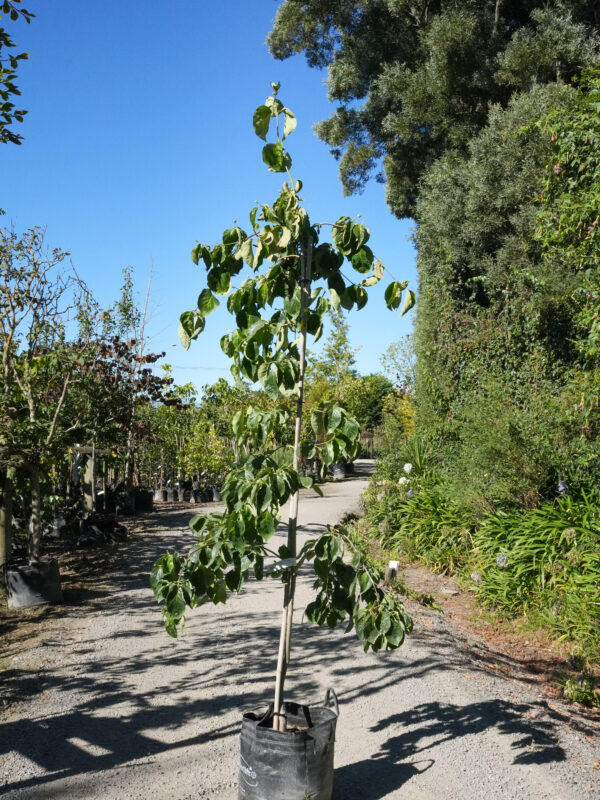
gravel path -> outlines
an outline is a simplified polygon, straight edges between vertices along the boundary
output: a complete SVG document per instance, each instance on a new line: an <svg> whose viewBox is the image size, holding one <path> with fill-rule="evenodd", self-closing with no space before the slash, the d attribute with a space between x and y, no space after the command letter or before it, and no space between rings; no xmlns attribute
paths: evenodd
<svg viewBox="0 0 600 800"><path fill-rule="evenodd" d="M71 799L232 800L237 797L238 737L241 708L265 706L270 701L276 657L281 596L279 583L252 584L225 606L199 608L189 619L184 636L174 642L165 633L146 578L154 559L167 549L183 549L193 541L186 524L190 511L155 513L147 518L143 534L133 537L121 560L122 569L110 578L110 591L89 611L64 622L11 666L24 682L41 683L42 691L5 714L0 725L0 794L11 800ZM495 674L457 634L449 621L436 612L414 607L416 633L394 654L365 655L354 636L301 623L302 610L310 598L310 581L299 580L293 663L287 682L288 698L319 701L328 685L337 689L341 708L336 745L335 800L483 800L527 800L600 798L600 773L592 768L600 755L590 727L549 707L526 684ZM313 535L356 507L366 478L358 476L355 480L326 485L324 499L307 492L301 503L301 535Z"/></svg>

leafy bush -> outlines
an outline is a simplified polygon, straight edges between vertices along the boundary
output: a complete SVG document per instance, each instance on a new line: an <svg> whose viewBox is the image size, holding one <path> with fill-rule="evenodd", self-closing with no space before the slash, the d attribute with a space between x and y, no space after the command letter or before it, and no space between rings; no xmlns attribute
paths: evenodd
<svg viewBox="0 0 600 800"><path fill-rule="evenodd" d="M474 580L474 591L484 604L498 607L512 615L533 613L560 636L578 641L589 651L596 650L600 641L600 506L584 495L582 501L565 497L534 510L499 511L486 517L473 536L473 555L468 568Z"/></svg>
<svg viewBox="0 0 600 800"><path fill-rule="evenodd" d="M414 431L414 407L411 394L407 392L392 392L386 398L383 405L382 422L375 432L378 443L378 458L377 471L379 476L393 480L398 478L402 473L403 464L411 461L407 451L407 444Z"/></svg>
<svg viewBox="0 0 600 800"><path fill-rule="evenodd" d="M547 233L562 210L569 221L575 219L569 182L578 166L566 158L573 139L565 133L578 108L574 87L548 86L517 95L506 109L492 108L487 125L471 142L467 156L452 154L440 160L423 185L416 236L421 287L415 336L418 356L416 388L417 430L433 438L437 473L453 485L452 494L480 514L508 501L528 508L555 497L558 482L564 478L586 491L598 483L600 462L596 454L600 422L596 355L585 345L597 316L596 267L586 276ZM589 257L597 226L594 199L598 180L591 174L577 180L582 192L573 229L587 225L584 244ZM585 152L586 164L599 163L597 137L584 145L583 123L577 127L577 153ZM543 206L540 194L551 192L551 202ZM549 117L549 128L531 121ZM551 182L543 185L550 168ZM560 143L562 155L554 153Z"/></svg>
<svg viewBox="0 0 600 800"><path fill-rule="evenodd" d="M367 495L368 517L377 528L384 544L400 555L426 563L436 571L443 573L452 573L464 562L468 555L471 541L471 521L467 511L445 497L442 488L431 478L419 479L415 477L402 484L384 483L374 484Z"/></svg>

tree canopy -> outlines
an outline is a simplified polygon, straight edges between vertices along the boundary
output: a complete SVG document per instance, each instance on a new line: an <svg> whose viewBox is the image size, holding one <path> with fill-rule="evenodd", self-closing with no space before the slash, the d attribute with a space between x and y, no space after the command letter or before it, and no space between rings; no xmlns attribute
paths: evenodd
<svg viewBox="0 0 600 800"><path fill-rule="evenodd" d="M317 135L330 146L340 165L340 176L347 195L360 190L371 176L386 184L386 200L397 217L414 217L422 179L433 163L450 150L465 154L470 140L485 126L492 106L507 107L513 92L550 82L563 83L598 57L600 13L596 2L575 0L550 2L496 0L286 0L280 4L267 44L275 57L282 59L303 51L310 66L327 69L327 89L330 100L337 105L333 115L316 125Z"/></svg>

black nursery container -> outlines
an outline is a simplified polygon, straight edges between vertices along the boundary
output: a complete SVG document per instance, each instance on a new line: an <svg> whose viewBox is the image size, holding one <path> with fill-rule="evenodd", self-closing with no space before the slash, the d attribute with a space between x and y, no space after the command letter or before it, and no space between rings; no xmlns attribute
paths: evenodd
<svg viewBox="0 0 600 800"><path fill-rule="evenodd" d="M285 703L288 730L282 732L272 729L273 705L262 715L250 711L243 715L241 738L238 800L332 800L335 731L338 715L338 705L335 693L329 688L323 706L305 706L294 703Z"/></svg>

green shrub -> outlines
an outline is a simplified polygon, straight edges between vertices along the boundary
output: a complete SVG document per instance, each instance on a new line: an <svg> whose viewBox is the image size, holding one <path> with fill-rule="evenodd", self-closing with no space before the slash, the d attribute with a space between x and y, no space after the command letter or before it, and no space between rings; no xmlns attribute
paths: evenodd
<svg viewBox="0 0 600 800"><path fill-rule="evenodd" d="M534 613L550 628L561 637L580 642L588 652L597 650L600 640L600 506L584 495L581 501L566 497L529 511L499 511L486 517L473 536L473 553L469 566L476 594L484 604L494 606L512 615Z"/></svg>
<svg viewBox="0 0 600 800"><path fill-rule="evenodd" d="M467 511L445 497L442 487L432 477L420 479L407 476L407 482L402 485L389 482L375 484L367 496L367 504L370 520L377 528L384 544L399 555L425 563L437 572L452 573L466 560L470 551L472 522Z"/></svg>

